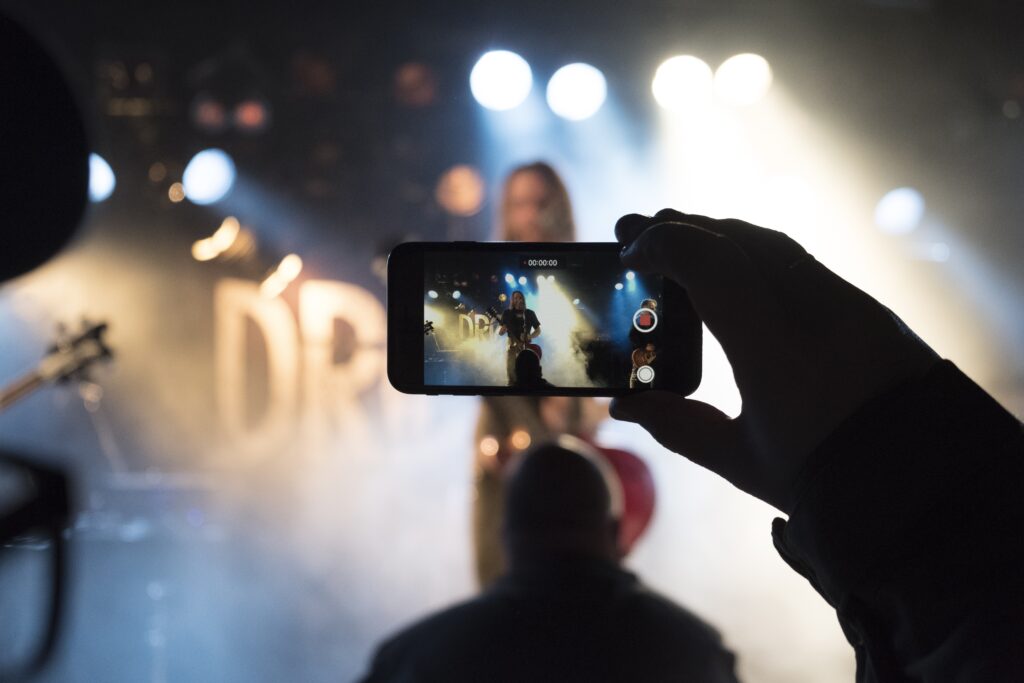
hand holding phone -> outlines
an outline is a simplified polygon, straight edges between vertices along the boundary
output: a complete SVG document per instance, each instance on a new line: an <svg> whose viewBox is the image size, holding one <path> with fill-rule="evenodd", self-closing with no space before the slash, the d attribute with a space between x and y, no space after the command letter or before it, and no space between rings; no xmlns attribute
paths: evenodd
<svg viewBox="0 0 1024 683"><path fill-rule="evenodd" d="M699 315L722 346L730 363L742 398L742 414L733 420L713 406L668 392L654 391L613 401L611 416L641 424L663 445L716 472L740 488L786 512L791 512L796 479L811 451L842 422L867 401L906 380L924 375L938 357L889 310L821 264L787 235L736 220L719 220L665 209L652 217L629 215L619 220L615 232L624 246L623 263L643 273L658 272L686 287Z"/></svg>
<svg viewBox="0 0 1024 683"><path fill-rule="evenodd" d="M617 243L407 243L398 246L388 258L388 376L395 388L408 393L509 395L620 395L657 387L688 395L699 385L701 370L701 325L683 288L659 275L637 273L621 264Z"/></svg>

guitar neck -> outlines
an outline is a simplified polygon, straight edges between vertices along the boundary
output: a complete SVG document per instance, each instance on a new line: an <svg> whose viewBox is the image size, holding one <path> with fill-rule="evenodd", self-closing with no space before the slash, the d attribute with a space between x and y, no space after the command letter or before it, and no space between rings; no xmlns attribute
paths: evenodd
<svg viewBox="0 0 1024 683"><path fill-rule="evenodd" d="M23 398L29 395L45 384L46 380L39 372L33 371L25 375L4 388L0 390L0 411L4 410Z"/></svg>

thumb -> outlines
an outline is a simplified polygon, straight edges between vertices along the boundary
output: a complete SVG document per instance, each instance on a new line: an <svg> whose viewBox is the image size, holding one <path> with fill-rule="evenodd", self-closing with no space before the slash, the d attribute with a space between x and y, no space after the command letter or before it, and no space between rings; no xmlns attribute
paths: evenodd
<svg viewBox="0 0 1024 683"><path fill-rule="evenodd" d="M731 480L736 469L742 466L743 454L742 439L735 421L710 404L680 396L671 392L653 390L614 399L610 407L611 416L616 419L639 424L645 429L663 446Z"/></svg>

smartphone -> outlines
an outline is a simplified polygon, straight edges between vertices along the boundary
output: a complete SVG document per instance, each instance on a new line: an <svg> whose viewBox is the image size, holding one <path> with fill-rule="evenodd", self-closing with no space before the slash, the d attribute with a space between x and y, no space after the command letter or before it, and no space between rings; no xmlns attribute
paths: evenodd
<svg viewBox="0 0 1024 683"><path fill-rule="evenodd" d="M419 394L616 396L654 388L690 395L700 383L702 327L684 289L665 277L635 272L621 266L618 243L409 242L398 245L389 255L387 297L388 350L387 367L390 383L401 392Z"/></svg>

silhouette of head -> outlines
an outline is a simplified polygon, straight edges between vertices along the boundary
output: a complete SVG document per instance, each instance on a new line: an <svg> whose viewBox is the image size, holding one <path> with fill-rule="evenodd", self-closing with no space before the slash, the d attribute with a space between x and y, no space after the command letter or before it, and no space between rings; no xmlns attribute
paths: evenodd
<svg viewBox="0 0 1024 683"><path fill-rule="evenodd" d="M519 387L533 387L543 384L542 370L539 357L532 349L525 349L517 354L515 365L515 384Z"/></svg>
<svg viewBox="0 0 1024 683"><path fill-rule="evenodd" d="M545 444L527 452L512 470L506 488L504 535L506 549L513 565L533 559L563 556L579 556L615 560L619 558L616 542L618 526L612 515L610 493L600 470L583 455L554 444Z"/></svg>

